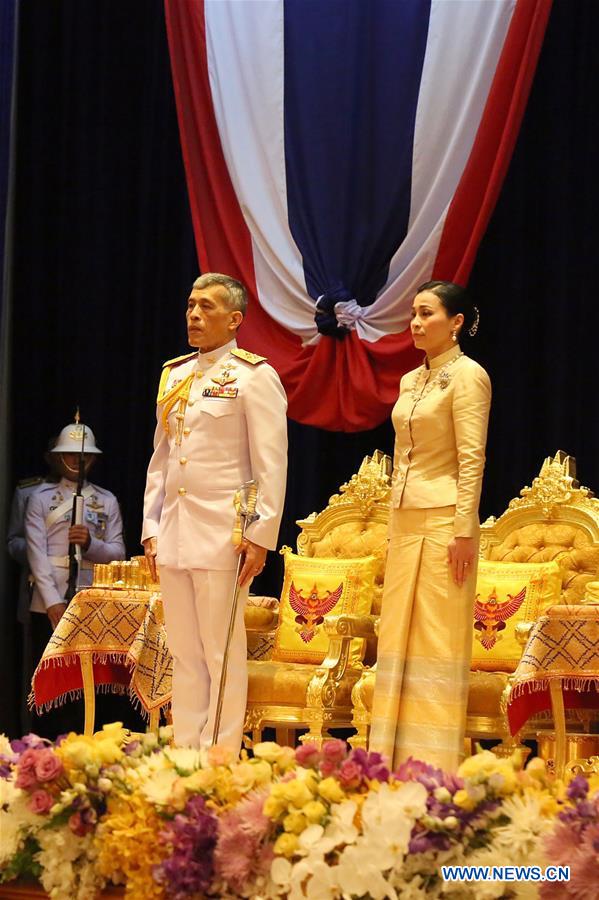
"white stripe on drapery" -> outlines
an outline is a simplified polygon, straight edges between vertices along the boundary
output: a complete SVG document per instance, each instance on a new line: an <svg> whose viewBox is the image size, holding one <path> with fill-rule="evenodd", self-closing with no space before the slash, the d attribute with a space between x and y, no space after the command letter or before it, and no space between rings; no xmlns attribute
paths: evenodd
<svg viewBox="0 0 599 900"><path fill-rule="evenodd" d="M315 336L314 300L307 294L301 256L289 229L287 204L284 137L284 5L280 1L244 3L223 1L205 3L206 36L210 85L223 152L240 206L251 236L255 272L260 304L274 319L306 341Z"/></svg>
<svg viewBox="0 0 599 900"><path fill-rule="evenodd" d="M314 318L314 302L306 290L301 256L288 227L284 137L284 8L282 0L242 3L231 0L207 0L205 7L207 49L210 84L223 153L251 238L259 301L270 316L306 343L318 339ZM512 16L516 0L432 0L428 39L416 120L409 232L392 259L387 283L377 298L356 323L357 334L366 341L376 341L386 334L401 332L407 327L412 296L417 285L431 276L447 211L470 154Z"/></svg>
<svg viewBox="0 0 599 900"><path fill-rule="evenodd" d="M410 223L408 235L391 260L387 284L356 328L361 338L375 341L385 334L403 331L408 325L413 294L419 284L430 279L444 226L446 214L471 152L508 30L516 0L432 0L427 43L417 110L414 141Z"/></svg>

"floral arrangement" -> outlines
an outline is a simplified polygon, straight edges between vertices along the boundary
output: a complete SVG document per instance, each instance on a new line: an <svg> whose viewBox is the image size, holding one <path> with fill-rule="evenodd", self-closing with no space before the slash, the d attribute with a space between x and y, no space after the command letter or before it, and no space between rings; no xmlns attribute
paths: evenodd
<svg viewBox="0 0 599 900"><path fill-rule="evenodd" d="M560 897L591 897L599 876L599 785L578 776L566 788L549 776L542 761L535 759L524 769L485 750L466 760L454 776L412 759L393 771L379 754L349 748L340 740L291 748L262 742L236 760L220 746L204 751L172 747L169 729L133 738L116 722L91 737L71 734L52 745L32 734L14 742L0 737L0 882L33 877L55 900L87 900L109 883L124 884L127 900L248 897L256 900L358 898L459 898ZM556 884L481 882L443 882L441 865L548 865L571 865L571 882Z"/></svg>

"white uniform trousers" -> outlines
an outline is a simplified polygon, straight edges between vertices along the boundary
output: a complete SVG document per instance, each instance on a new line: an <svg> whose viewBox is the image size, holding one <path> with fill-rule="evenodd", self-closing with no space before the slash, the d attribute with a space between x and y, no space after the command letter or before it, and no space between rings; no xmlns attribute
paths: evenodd
<svg viewBox="0 0 599 900"><path fill-rule="evenodd" d="M236 574L234 570L216 571L196 569L184 570L160 566L160 579L168 646L173 659L172 709L175 744L182 746L205 747L212 743L215 715ZM231 749L236 754L240 752L247 697L247 645L244 616L249 588L247 583L240 591L236 617L228 658L226 685L221 715L218 743Z"/></svg>

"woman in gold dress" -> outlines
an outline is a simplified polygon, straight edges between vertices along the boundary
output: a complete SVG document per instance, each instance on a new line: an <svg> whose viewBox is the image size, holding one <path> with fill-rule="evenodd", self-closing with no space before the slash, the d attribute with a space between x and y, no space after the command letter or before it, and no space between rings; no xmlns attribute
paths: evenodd
<svg viewBox="0 0 599 900"><path fill-rule="evenodd" d="M414 343L427 354L423 365L402 377L399 398L391 415L396 435L388 553L379 634L377 670L369 748L385 753L397 765L412 755L451 772L459 765L463 750L479 535L478 509L485 458L485 447L491 395L490 379L484 369L460 350L460 335L476 333L479 317L464 288L449 282L431 281L420 286L413 302L411 329Z"/></svg>

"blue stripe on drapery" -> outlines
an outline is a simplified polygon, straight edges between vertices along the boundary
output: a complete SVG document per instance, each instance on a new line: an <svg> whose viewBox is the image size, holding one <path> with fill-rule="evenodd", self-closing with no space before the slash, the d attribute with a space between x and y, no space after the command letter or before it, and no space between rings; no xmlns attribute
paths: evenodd
<svg viewBox="0 0 599 900"><path fill-rule="evenodd" d="M284 109L288 215L290 227L303 259L307 291L315 298L324 293L338 300L356 298L361 305L370 305L387 279L389 261L407 233L410 210L412 154L416 112L430 16L430 0L284 0L285 69Z"/></svg>

